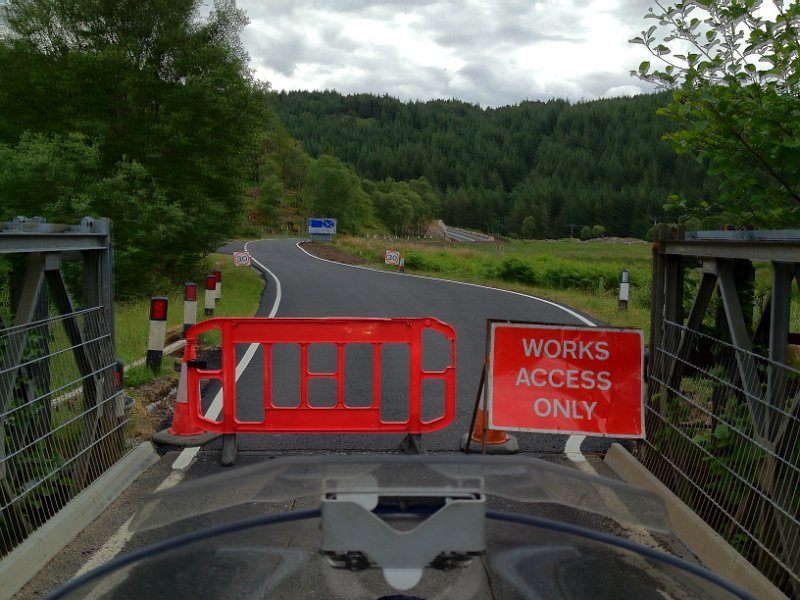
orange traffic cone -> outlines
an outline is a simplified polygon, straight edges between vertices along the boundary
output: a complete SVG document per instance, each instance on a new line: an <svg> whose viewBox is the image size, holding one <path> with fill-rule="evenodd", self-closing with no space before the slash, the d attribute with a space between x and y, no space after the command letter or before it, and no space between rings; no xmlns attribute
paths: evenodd
<svg viewBox="0 0 800 600"><path fill-rule="evenodd" d="M462 437L462 449L466 452L484 452L488 454L514 454L519 452L519 446L516 438L501 430L490 429L486 420L486 412L484 406L484 396L482 390L471 433Z"/></svg>
<svg viewBox="0 0 800 600"><path fill-rule="evenodd" d="M187 361L194 359L194 348L189 348L188 344L181 367L172 424L170 428L157 432L153 437L153 441L159 444L185 447L196 446L201 446L221 436L221 433L209 432L192 422L188 402L188 386Z"/></svg>
<svg viewBox="0 0 800 600"><path fill-rule="evenodd" d="M202 428L192 423L188 405L188 399L187 366L185 361L181 363L181 369L177 391L172 424L169 430L170 434L176 436L192 436L201 434L206 432Z"/></svg>

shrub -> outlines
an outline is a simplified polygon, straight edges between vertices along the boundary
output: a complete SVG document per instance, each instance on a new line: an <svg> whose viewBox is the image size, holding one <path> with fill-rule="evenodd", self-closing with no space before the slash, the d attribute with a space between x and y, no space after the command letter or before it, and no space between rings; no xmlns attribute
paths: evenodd
<svg viewBox="0 0 800 600"><path fill-rule="evenodd" d="M517 282L536 286L539 282L535 271L530 264L516 257L510 257L502 260L491 275L504 281Z"/></svg>

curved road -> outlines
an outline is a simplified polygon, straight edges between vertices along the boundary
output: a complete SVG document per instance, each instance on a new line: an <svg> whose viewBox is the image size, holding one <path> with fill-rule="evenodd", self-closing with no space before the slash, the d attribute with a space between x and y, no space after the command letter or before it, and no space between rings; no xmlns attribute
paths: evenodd
<svg viewBox="0 0 800 600"><path fill-rule="evenodd" d="M425 448L430 451L458 451L463 435L468 431L484 360L486 319L527 321L566 325L591 324L590 320L568 308L522 294L484 287L333 263L310 256L298 246L298 240L261 240L247 243L246 248L257 263L266 268L267 285L259 312L260 316L293 317L359 316L364 317L434 317L452 325L457 333L457 384L456 419L447 429L423 436ZM358 435L238 435L239 451L337 451L396 450L402 436L390 434ZM239 414L246 418L261 419L260 407L263 391L260 350L237 383L238 406L250 404L254 412L248 417L246 408L240 408ZM569 436L519 433L520 451L534 453L563 453ZM587 452L605 451L611 440L573 437L569 449ZM243 249L243 244L230 244L219 251L226 253ZM218 443L210 445L208 449L218 450ZM328 370L316 366L314 370Z"/></svg>

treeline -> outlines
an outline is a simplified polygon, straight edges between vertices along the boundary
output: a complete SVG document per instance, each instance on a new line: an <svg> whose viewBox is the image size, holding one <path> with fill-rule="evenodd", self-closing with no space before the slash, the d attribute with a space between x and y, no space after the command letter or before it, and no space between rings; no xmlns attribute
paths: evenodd
<svg viewBox="0 0 800 600"><path fill-rule="evenodd" d="M291 135L301 142L311 157L336 156L366 181L365 189L374 191L378 185L397 186L401 182L423 182L432 188L430 211L450 224L530 238L559 237L572 234L644 237L655 221L676 219L682 215L670 214L665 207L671 196L709 197L715 195L715 184L706 174L706 168L689 156L677 156L663 137L670 124L655 113L670 100L664 93L572 104L562 100L543 102L527 101L515 106L487 109L455 100L405 103L391 97L362 94L348 96L327 92L284 92L271 94L277 113ZM399 188L391 201L383 196L373 203L376 213L392 229L402 228L403 221L388 212L410 213ZM398 210L398 201L406 210Z"/></svg>

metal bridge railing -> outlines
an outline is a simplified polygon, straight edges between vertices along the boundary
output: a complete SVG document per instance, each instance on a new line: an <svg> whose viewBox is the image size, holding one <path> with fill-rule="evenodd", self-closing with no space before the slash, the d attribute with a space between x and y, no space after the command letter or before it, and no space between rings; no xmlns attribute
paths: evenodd
<svg viewBox="0 0 800 600"><path fill-rule="evenodd" d="M800 370L778 363L670 321L665 321L662 341L653 353L650 375L650 398L646 413L647 439L641 447L640 460L678 496L764 574L791 596L800 589Z"/></svg>
<svg viewBox="0 0 800 600"><path fill-rule="evenodd" d="M0 557L9 552L126 453L124 430L128 419L125 398L118 377L113 341L108 329L105 308L101 306L22 325L0 329Z"/></svg>

